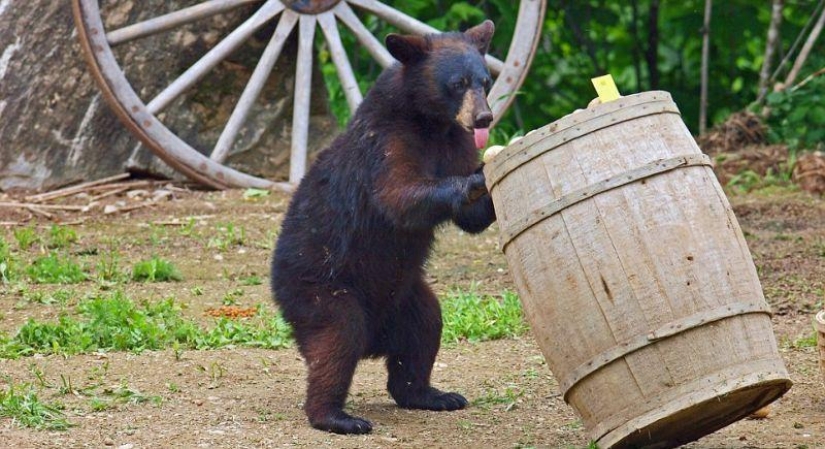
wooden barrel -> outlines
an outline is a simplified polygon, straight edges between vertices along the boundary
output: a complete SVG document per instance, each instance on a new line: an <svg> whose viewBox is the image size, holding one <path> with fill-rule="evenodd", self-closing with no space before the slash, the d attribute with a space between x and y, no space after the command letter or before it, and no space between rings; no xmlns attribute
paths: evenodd
<svg viewBox="0 0 825 449"><path fill-rule="evenodd" d="M779 356L767 305L745 240L731 208L711 168L711 160L698 149L668 92L646 92L580 111L544 127L502 150L484 169L500 227L500 241L534 335L565 396L599 447L671 447L691 441L743 418L784 394L792 384Z"/></svg>

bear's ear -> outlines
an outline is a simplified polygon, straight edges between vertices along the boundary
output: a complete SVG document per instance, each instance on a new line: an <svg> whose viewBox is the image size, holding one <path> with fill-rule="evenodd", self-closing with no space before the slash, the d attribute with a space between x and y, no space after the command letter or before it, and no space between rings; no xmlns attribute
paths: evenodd
<svg viewBox="0 0 825 449"><path fill-rule="evenodd" d="M409 35L401 35L392 33L386 36L385 42L387 49L392 56L403 64L411 64L423 60L429 51L429 47L425 38L421 36Z"/></svg>
<svg viewBox="0 0 825 449"><path fill-rule="evenodd" d="M466 30L464 34L471 40L482 54L486 54L489 48L490 43L495 30L494 23L490 20L486 20L481 24Z"/></svg>

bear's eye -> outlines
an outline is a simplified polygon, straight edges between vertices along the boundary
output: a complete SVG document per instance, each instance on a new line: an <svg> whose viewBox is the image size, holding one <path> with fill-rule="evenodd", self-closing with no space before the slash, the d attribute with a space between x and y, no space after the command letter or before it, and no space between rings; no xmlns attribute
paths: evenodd
<svg viewBox="0 0 825 449"><path fill-rule="evenodd" d="M490 91L492 82L490 78L484 78L484 80L482 81L484 89L489 92Z"/></svg>
<svg viewBox="0 0 825 449"><path fill-rule="evenodd" d="M466 89L468 85L469 84L467 79L466 78L462 78L457 81L453 83L453 88L457 91L462 91Z"/></svg>

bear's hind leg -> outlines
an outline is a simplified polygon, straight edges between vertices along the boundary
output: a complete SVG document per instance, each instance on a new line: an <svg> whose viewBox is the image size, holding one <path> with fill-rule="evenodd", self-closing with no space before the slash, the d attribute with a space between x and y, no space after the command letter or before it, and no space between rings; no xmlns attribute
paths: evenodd
<svg viewBox="0 0 825 449"><path fill-rule="evenodd" d="M436 296L424 281L420 279L413 288L410 297L406 298L392 321L387 327L390 337L390 344L387 351L388 389L391 395L398 405L403 408L432 410L437 411L451 411L465 408L468 402L463 396L457 393L443 392L430 385L430 377L440 344L442 325L441 309Z"/></svg>
<svg viewBox="0 0 825 449"><path fill-rule="evenodd" d="M367 420L349 415L343 409L357 364L363 355L366 341L366 332L363 314L355 297L346 298L339 294L334 297L320 299L332 301L336 304L334 312L321 325L317 324L306 332L296 329L296 338L306 361L308 372L307 396L304 408L311 425L317 429L342 434L364 434L372 431L372 424Z"/></svg>

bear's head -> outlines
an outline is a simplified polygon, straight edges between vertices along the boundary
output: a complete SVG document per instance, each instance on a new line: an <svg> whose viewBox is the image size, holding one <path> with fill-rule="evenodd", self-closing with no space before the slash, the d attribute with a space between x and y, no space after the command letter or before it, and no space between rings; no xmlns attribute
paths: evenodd
<svg viewBox="0 0 825 449"><path fill-rule="evenodd" d="M493 115L487 101L487 95L492 85L492 78L484 60L495 28L492 21L488 20L462 33L456 32L423 36L412 36L393 34L387 36L386 45L391 55L402 64L405 89L412 95L413 105L417 111L432 120L454 123L473 135L477 148L485 148L489 135L489 128L493 120Z"/></svg>

